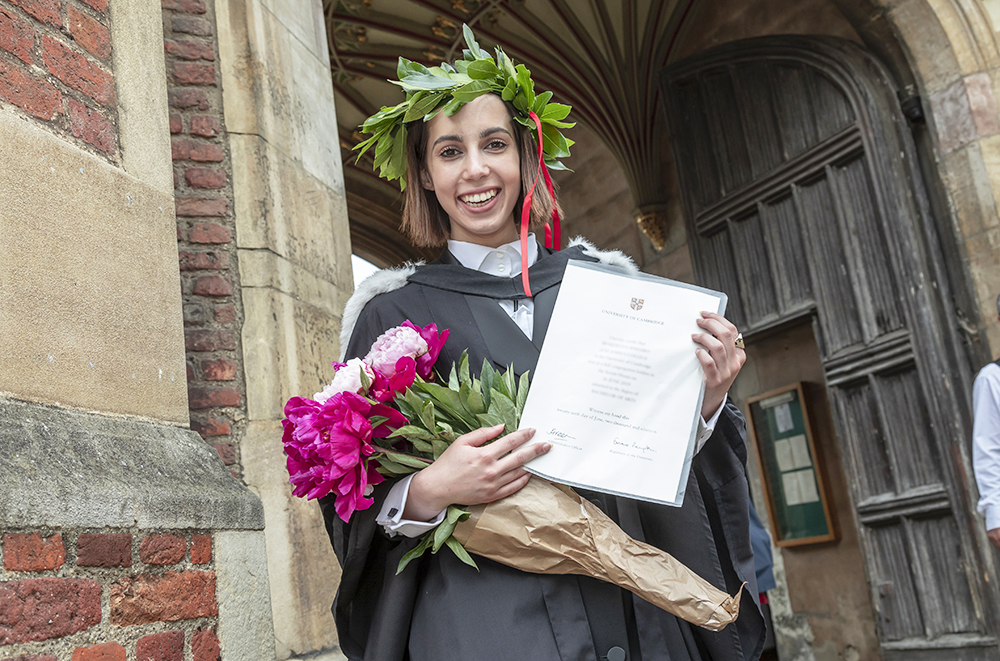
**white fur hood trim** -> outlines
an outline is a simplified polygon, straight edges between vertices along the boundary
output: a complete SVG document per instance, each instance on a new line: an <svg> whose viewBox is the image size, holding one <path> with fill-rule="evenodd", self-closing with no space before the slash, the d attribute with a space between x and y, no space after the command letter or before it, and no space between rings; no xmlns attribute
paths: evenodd
<svg viewBox="0 0 1000 661"><path fill-rule="evenodd" d="M400 267L380 270L367 277L358 287L347 302L342 317L342 327L340 335L340 355L339 360L343 361L349 341L361 312L367 303L378 295L399 289L406 285L409 277L415 272L417 267L425 265L423 261L415 263L407 263ZM569 247L582 246L584 254L597 260L603 264L621 268L631 274L638 274L638 269L631 258L617 250L600 250L591 243L582 237L578 236L569 242Z"/></svg>
<svg viewBox="0 0 1000 661"><path fill-rule="evenodd" d="M343 361L349 341L361 312L367 303L378 295L399 289L406 285L409 277L416 271L416 267L424 265L423 261L415 263L408 262L400 267L384 269L375 272L361 282L347 302L342 317L340 340L340 355L339 360Z"/></svg>
<svg viewBox="0 0 1000 661"><path fill-rule="evenodd" d="M630 257L618 250L600 250L587 240L581 236L577 236L569 242L569 247L580 245L584 248L583 253L588 256L597 259L600 263L621 268L633 275L637 274L639 270Z"/></svg>

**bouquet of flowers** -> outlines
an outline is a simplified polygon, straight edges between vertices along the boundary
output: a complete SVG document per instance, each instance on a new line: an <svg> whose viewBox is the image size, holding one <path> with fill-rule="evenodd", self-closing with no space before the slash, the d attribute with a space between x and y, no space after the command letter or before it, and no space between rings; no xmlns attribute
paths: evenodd
<svg viewBox="0 0 1000 661"><path fill-rule="evenodd" d="M371 488L385 479L414 473L437 459L457 437L477 429L504 423L504 434L516 430L528 393L527 373L516 379L512 371L498 372L485 360L478 378L470 373L468 355L463 353L457 366L453 365L445 386L435 376L433 367L448 336L448 330L439 333L435 323L421 328L408 321L380 335L364 358L335 364L335 379L312 399L293 397L286 403L283 440L294 495L312 499L335 493L335 511L346 523L354 512L372 507ZM720 591L662 550L632 539L597 507L567 488L533 476L521 491L493 503L468 507L450 505L441 523L400 560L397 572L429 550L434 554L446 546L463 561L476 568L470 552L527 572L587 575L624 587L651 603L697 625L717 631L737 618L740 599Z"/></svg>

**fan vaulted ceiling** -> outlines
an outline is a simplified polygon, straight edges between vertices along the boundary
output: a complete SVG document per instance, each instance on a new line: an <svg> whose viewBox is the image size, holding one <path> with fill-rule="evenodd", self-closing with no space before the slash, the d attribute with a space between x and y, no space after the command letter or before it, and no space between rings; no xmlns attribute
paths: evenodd
<svg viewBox="0 0 1000 661"><path fill-rule="evenodd" d="M401 90L385 81L394 78L398 56L431 65L462 55L462 23L470 24L484 48L499 45L516 61L529 67L539 89L554 91L554 100L574 106L572 118L593 130L614 154L628 179L637 208L645 212L642 222L650 237L663 222L655 210L661 204L662 174L658 139L658 75L666 62L680 26L694 0L355 0L324 0L331 63L344 161L352 235L356 253L384 264L422 256L397 232L401 199L398 188L377 178L368 162L356 163L350 151L360 138L357 128L363 119L385 105L394 105L403 99Z"/></svg>

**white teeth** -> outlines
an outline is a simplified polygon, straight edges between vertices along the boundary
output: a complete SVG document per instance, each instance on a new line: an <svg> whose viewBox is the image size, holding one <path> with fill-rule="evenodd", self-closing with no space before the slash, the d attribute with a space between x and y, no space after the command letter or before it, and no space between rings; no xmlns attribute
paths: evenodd
<svg viewBox="0 0 1000 661"><path fill-rule="evenodd" d="M489 191L460 197L462 201L468 204L481 205L493 199L498 193L497 188Z"/></svg>

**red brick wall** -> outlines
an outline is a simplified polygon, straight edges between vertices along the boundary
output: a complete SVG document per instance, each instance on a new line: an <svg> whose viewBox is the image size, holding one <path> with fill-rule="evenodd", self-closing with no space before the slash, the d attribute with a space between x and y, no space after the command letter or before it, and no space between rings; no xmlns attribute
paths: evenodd
<svg viewBox="0 0 1000 661"><path fill-rule="evenodd" d="M0 584L0 656L7 659L59 661L218 661L221 653L215 632L218 612L211 535L203 532L178 531L152 532L132 530L115 532L39 531L9 532L0 539L4 579Z"/></svg>
<svg viewBox="0 0 1000 661"><path fill-rule="evenodd" d="M112 49L107 0L0 0L0 105L13 106L24 116L84 148L112 162L117 162L119 155L116 102L111 56Z"/></svg>
<svg viewBox="0 0 1000 661"><path fill-rule="evenodd" d="M235 254L230 157L224 123L212 3L201 0L162 0L177 218L178 224L179 258L182 280L191 424L217 451L236 476L240 477L238 440L245 426L245 398L239 328L242 315Z"/></svg>

